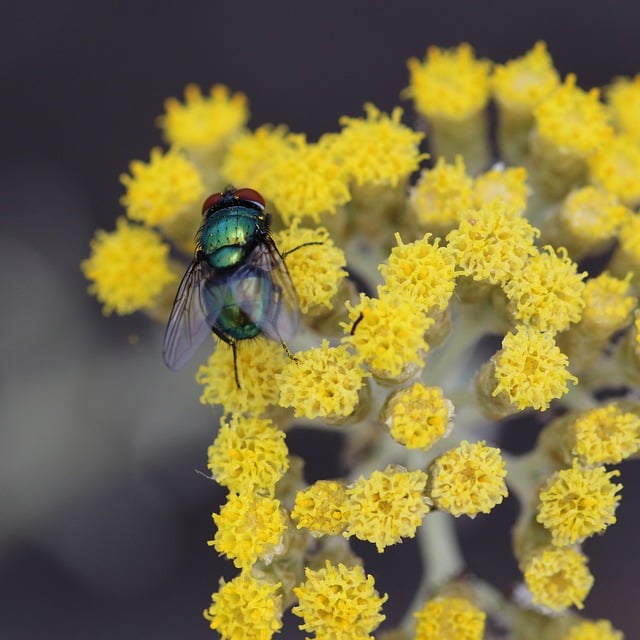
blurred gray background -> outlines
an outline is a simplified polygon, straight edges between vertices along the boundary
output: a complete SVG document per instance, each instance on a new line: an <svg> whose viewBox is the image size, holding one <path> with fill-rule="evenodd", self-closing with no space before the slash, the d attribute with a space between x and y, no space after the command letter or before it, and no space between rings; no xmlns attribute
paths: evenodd
<svg viewBox="0 0 640 640"><path fill-rule="evenodd" d="M221 575L232 576L236 572L204 543L214 535L210 514L223 498L222 490L193 471L206 468L206 448L215 435L215 414L198 403L199 391L193 379L196 362L178 376L165 370L160 357L161 330L142 317L104 318L78 269L96 227L114 227L122 189L117 178L134 158L147 159L150 148L161 141L154 123L167 96L181 96L186 83L195 82L206 88L217 81L249 95L253 124L284 123L313 137L335 128L341 114L358 115L365 100L390 110L407 81L406 58L423 55L428 45L452 46L468 40L480 55L500 62L522 54L538 39L545 39L561 73L576 72L583 88L605 84L614 76L640 72L640 2L489 2L329 1L313 3L228 1L156 2L4 1L0 26L0 292L2 303L0 414L0 639L209 638L213 635L201 615ZM640 471L630 463L622 465L623 499L618 524L586 546L597 581L584 611L591 617L608 617L631 638L638 637ZM490 516L460 525L470 568L507 590L519 576L509 549L509 528L518 510L511 499ZM418 578L410 541L379 556L362 545L380 589L389 593L388 622L397 622ZM308 479L336 474L336 438L298 430L287 436L291 449L308 458ZM505 436L504 446L514 451L530 447L539 426L532 422ZM289 619L283 637L299 637Z"/></svg>

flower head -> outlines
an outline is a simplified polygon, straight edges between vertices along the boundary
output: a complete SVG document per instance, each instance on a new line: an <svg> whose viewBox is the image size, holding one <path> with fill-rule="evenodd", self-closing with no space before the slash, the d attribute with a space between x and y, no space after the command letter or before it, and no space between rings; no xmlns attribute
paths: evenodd
<svg viewBox="0 0 640 640"><path fill-rule="evenodd" d="M347 302L350 323L342 326L352 332L343 338L344 343L354 346L358 359L364 363L374 376L384 379L396 379L404 377L413 372L424 364L424 357L429 347L425 339L425 333L434 321L428 317L410 300L406 300L403 296L392 294L384 294L377 298L370 298L361 293L359 304L353 306Z"/></svg>
<svg viewBox="0 0 640 640"><path fill-rule="evenodd" d="M390 115L382 113L371 102L364 105L366 118L352 118L344 116L339 120L343 128L340 134L334 138L330 150L344 167L350 179L358 185L386 185L394 187L404 182L411 173L417 169L419 161L425 156L420 154L419 143L424 135L405 126L400 121L403 111L397 106Z"/></svg>
<svg viewBox="0 0 640 640"><path fill-rule="evenodd" d="M428 48L425 62L421 62L414 57L409 60L410 83L405 93L415 101L417 111L428 118L442 118L455 121L466 119L485 107L489 96L489 78L490 62L476 59L472 47L467 44L463 44L456 48L444 50L434 46Z"/></svg>
<svg viewBox="0 0 640 640"><path fill-rule="evenodd" d="M551 57L544 42L537 42L532 49L523 56L509 61L504 65L495 65L491 79L491 87L496 100L501 108L518 114L530 114L536 106L550 95L555 90L559 83L559 75L555 68Z"/></svg>
<svg viewBox="0 0 640 640"><path fill-rule="evenodd" d="M415 614L417 621L415 636L415 640L475 640L482 640L484 633L486 614L468 599L457 596L440 596L427 601L422 609Z"/></svg>
<svg viewBox="0 0 640 640"><path fill-rule="evenodd" d="M568 633L560 638L560 640L625 640L622 632L615 630L608 620L600 620L596 621L581 621L572 626Z"/></svg>
<svg viewBox="0 0 640 640"><path fill-rule="evenodd" d="M301 313L312 315L330 309L342 282L347 275L345 268L346 262L344 252L335 245L326 228L322 227L308 228L300 228L298 220L294 220L290 227L276 234L276 244L285 256L287 269L295 286Z"/></svg>
<svg viewBox="0 0 640 640"><path fill-rule="evenodd" d="M218 592L212 595L212 604L202 613L209 624L211 629L217 631L223 640L240 640L249 637L255 640L269 640L282 628L282 606L281 583L274 584L256 579L248 572L243 572L231 581L222 583Z"/></svg>
<svg viewBox="0 0 640 640"><path fill-rule="evenodd" d="M365 574L361 566L349 568L340 563L336 567L327 560L324 568L314 570L305 568L305 582L293 589L299 603L291 611L305 621L299 628L315 634L315 640L373 640L371 634L386 617L380 613L381 605L388 599L387 595L379 596L375 588L373 577Z"/></svg>
<svg viewBox="0 0 640 640"><path fill-rule="evenodd" d="M278 500L271 497L252 494L231 494L219 513L212 516L217 528L214 538L206 543L232 560L235 566L241 569L248 569L260 559L268 563L274 555L283 550L283 539L287 526L287 520Z"/></svg>
<svg viewBox="0 0 640 640"><path fill-rule="evenodd" d="M204 387L199 401L204 404L222 405L225 411L233 413L249 412L257 414L262 412L270 405L277 404L279 390L274 383L274 376L282 370L287 356L280 344L260 336L252 341L240 341L236 346L237 362L237 373L240 383L240 387L236 384L233 351L228 345L220 344L208 359L207 363L199 368L195 380Z"/></svg>
<svg viewBox="0 0 640 640"><path fill-rule="evenodd" d="M640 111L640 73L633 78L618 77L607 89L606 96L614 124L620 132L628 134L638 141L640 141L640 122L637 115Z"/></svg>
<svg viewBox="0 0 640 640"><path fill-rule="evenodd" d="M498 448L486 446L484 441L471 444L464 440L460 445L436 458L429 468L429 483L428 494L437 508L448 512L455 516L466 515L473 518L479 513L488 513L508 495L505 483L506 469Z"/></svg>
<svg viewBox="0 0 640 640"><path fill-rule="evenodd" d="M272 495L277 481L281 478L289 467L288 452L284 439L285 433L273 425L270 420L236 415L228 419L222 418L219 432L214 442L208 449L208 467L217 481L233 492L242 493L262 492Z"/></svg>
<svg viewBox="0 0 640 640"><path fill-rule="evenodd" d="M326 339L320 347L296 353L296 359L286 363L281 373L277 378L280 397L280 406L294 408L294 416L299 417L304 416L311 419L318 417L334 420L344 419L352 414L358 407L366 373L356 362L345 346L330 347Z"/></svg>
<svg viewBox="0 0 640 640"><path fill-rule="evenodd" d="M91 242L91 256L80 264L86 278L90 280L89 292L97 297L98 301L103 304L103 312L108 315L114 311L119 315L126 315L139 310L153 307L166 286L176 282L178 276L171 267L169 260L169 246L161 241L160 236L154 231L130 224L123 217L116 222L116 230L112 232L98 230Z"/></svg>
<svg viewBox="0 0 640 640"><path fill-rule="evenodd" d="M385 281L377 290L381 296L395 293L410 300L426 313L446 310L455 286L456 268L454 258L448 248L440 246L439 238L430 243L431 234L427 234L422 238L410 243L403 243L399 233L395 233L397 246L392 248L388 261L378 267Z"/></svg>
<svg viewBox="0 0 640 640"><path fill-rule="evenodd" d="M562 546L579 542L596 533L601 533L611 524L616 522L615 511L620 500L618 493L623 485L611 483L611 478L618 476L620 471L607 472L604 467L582 468L575 460L572 468L560 470L550 477L540 491L537 521L550 531L554 545Z"/></svg>
<svg viewBox="0 0 640 640"><path fill-rule="evenodd" d="M123 174L120 179L127 191L120 201L127 208L127 215L130 219L151 226L161 225L170 221L191 208L198 208L204 195L204 187L201 177L194 165L179 150L171 149L165 155L158 147L151 151L149 164L137 160L130 163L131 175Z"/></svg>
<svg viewBox="0 0 640 640"><path fill-rule="evenodd" d="M345 485L341 482L329 480L319 480L305 490L299 491L296 495L294 507L291 513L292 519L297 523L297 527L308 529L313 536L334 535L341 533L346 525L346 492Z"/></svg>
<svg viewBox="0 0 640 640"><path fill-rule="evenodd" d="M159 118L159 123L168 142L178 147L191 150L206 149L215 149L228 142L245 124L248 118L247 100L244 94L238 93L232 95L227 87L219 84L213 86L208 96L203 96L198 85L190 84L185 89L185 104L174 98L169 98L165 103L165 114Z"/></svg>
<svg viewBox="0 0 640 640"><path fill-rule="evenodd" d="M509 211L522 214L526 208L529 191L527 184L527 170L523 167L511 167L497 166L476 177L474 183L475 201L474 206L478 208L488 205L497 200L501 200Z"/></svg>
<svg viewBox="0 0 640 640"><path fill-rule="evenodd" d="M442 389L438 387L427 387L420 383L416 383L411 386L394 393L389 399L384 410L384 419L393 438L398 442L410 449L420 449L427 450L437 441L447 435L451 428L454 411L452 403L444 397Z"/></svg>
<svg viewBox="0 0 640 640"><path fill-rule="evenodd" d="M593 577L587 566L587 558L579 551L571 547L560 548L556 547L543 547L528 557L521 567L523 571L526 584L532 596L533 602L556 611L560 611L572 605L582 610L584 600L588 594L593 584Z"/></svg>

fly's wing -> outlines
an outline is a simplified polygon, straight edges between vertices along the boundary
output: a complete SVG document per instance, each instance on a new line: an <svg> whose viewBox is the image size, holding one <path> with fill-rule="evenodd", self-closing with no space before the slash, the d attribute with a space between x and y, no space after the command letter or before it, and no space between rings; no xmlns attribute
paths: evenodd
<svg viewBox="0 0 640 640"><path fill-rule="evenodd" d="M271 238L267 237L262 243L258 244L248 257L244 265L238 269L232 293L235 301L242 310L263 332L268 338L279 341L287 340L293 336L298 325L299 313L297 295L282 256ZM261 273L261 278L255 275Z"/></svg>
<svg viewBox="0 0 640 640"><path fill-rule="evenodd" d="M165 363L170 369L175 370L181 369L193 355L211 332L211 327L220 313L222 306L222 302L211 296L206 289L206 281L210 277L212 270L207 263L196 259L191 264L187 270L180 284L173 306L165 333L163 345L163 356Z"/></svg>

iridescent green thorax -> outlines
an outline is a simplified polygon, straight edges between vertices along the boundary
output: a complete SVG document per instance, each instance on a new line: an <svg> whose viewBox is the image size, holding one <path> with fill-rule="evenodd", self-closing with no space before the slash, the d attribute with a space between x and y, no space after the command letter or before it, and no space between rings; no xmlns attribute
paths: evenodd
<svg viewBox="0 0 640 640"><path fill-rule="evenodd" d="M244 205L233 205L213 212L204 222L201 229L199 241L205 256L211 267L218 269L228 268L239 265L255 245L267 235L267 219L263 212Z"/></svg>

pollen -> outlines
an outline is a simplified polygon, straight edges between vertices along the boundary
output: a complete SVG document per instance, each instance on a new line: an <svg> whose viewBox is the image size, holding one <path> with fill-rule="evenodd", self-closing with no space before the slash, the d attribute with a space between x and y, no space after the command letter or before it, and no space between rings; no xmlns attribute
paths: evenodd
<svg viewBox="0 0 640 640"><path fill-rule="evenodd" d="M334 138L331 151L344 167L350 179L358 185L389 186L394 187L404 182L412 172L416 170L421 159L425 157L419 150L419 145L424 135L401 124L402 110L397 106L390 115L382 113L371 102L364 105L366 118L353 118L344 116L339 120L343 128L340 134Z"/></svg>
<svg viewBox="0 0 640 640"><path fill-rule="evenodd" d="M139 310L153 308L164 288L175 283L179 277L171 267L169 259L169 246L163 242L158 234L152 230L128 223L124 218L118 218L116 225L116 230L111 232L98 230L90 244L90 256L80 264L82 272L91 283L88 290L103 306L103 313L108 315L115 311L119 315L127 315Z"/></svg>
<svg viewBox="0 0 640 640"><path fill-rule="evenodd" d="M376 378L388 380L402 378L413 373L424 365L424 359L429 348L424 334L434 321L428 317L415 305L413 300L406 300L401 296L393 294L384 294L377 298L370 298L361 292L359 304L353 306L347 301L350 323L341 325L351 333L343 338L344 343L353 346L357 353L357 359L363 363Z"/></svg>
<svg viewBox="0 0 640 640"><path fill-rule="evenodd" d="M207 542L208 546L213 546L218 552L227 556L238 569L248 569L260 559L268 564L276 553L282 552L283 540L287 525L286 516L277 499L253 494L229 494L227 502L222 506L220 513L212 516L217 529L214 539Z"/></svg>
<svg viewBox="0 0 640 640"><path fill-rule="evenodd" d="M539 232L526 219L506 207L504 201L495 201L478 209L469 211L459 225L446 236L449 250L453 256L461 272L477 281L483 281L492 284L503 284L511 280L514 275L521 272L531 257L538 252L533 242Z"/></svg>
<svg viewBox="0 0 640 640"><path fill-rule="evenodd" d="M306 489L299 491L296 495L294 507L291 513L292 518L297 524L297 528L305 528L315 537L326 535L336 535L342 532L346 525L346 490L343 483L331 480L319 480Z"/></svg>
<svg viewBox="0 0 640 640"><path fill-rule="evenodd" d="M427 234L421 239L405 244L397 232L395 236L397 245L392 249L387 262L378 267L385 281L377 290L382 297L393 292L411 301L425 313L436 311L443 311L447 308L455 286L456 268L453 254L445 247L441 247L439 238L430 241L431 234Z"/></svg>
<svg viewBox="0 0 640 640"><path fill-rule="evenodd" d="M454 412L453 404L444 396L441 387L428 387L420 383L416 383L411 386L394 393L387 402L383 414L383 419L390 431L391 435L396 441L410 449L417 449L428 450L436 442L447 435L451 429Z"/></svg>
<svg viewBox="0 0 640 640"><path fill-rule="evenodd" d="M640 143L640 119L637 117L640 112L640 73L633 78L619 77L606 89L606 96L615 126L622 133L627 134Z"/></svg>
<svg viewBox="0 0 640 640"><path fill-rule="evenodd" d="M470 118L486 106L489 95L489 73L491 65L489 61L476 59L473 48L465 43L453 49L443 49L433 46L427 49L425 62L421 62L413 57L407 62L410 75L410 83L405 92L407 96L413 99L418 112L428 118L458 121Z"/></svg>
<svg viewBox="0 0 640 640"><path fill-rule="evenodd" d="M232 94L227 87L219 84L212 86L208 96L204 96L197 85L191 84L185 88L185 103L181 102L175 98L168 98L165 103L165 114L159 118L159 123L168 142L173 145L190 150L215 150L227 144L234 135L244 127L249 115L246 96L241 93Z"/></svg>
<svg viewBox="0 0 640 640"><path fill-rule="evenodd" d="M584 621L578 622L572 626L570 630L567 634L562 636L559 640L624 640L623 633L614 629L609 620L600 620L596 621Z"/></svg>
<svg viewBox="0 0 640 640"><path fill-rule="evenodd" d="M329 347L329 341L324 339L320 347L298 352L295 359L286 363L280 375L276 376L277 386L280 396L280 407L293 407L295 417L320 418L339 421L353 414L359 406L366 373L359 365L346 346Z"/></svg>
<svg viewBox="0 0 640 640"><path fill-rule="evenodd" d="M324 567L317 570L305 568L305 581L293 590L298 600L298 605L293 607L292 613L305 621L298 627L304 631L315 634L316 640L374 640L371 634L385 618L381 611L382 606L387 599L387 595L380 596L375 588L374 578L370 575L366 575L360 566L349 568L342 564L333 565L327 560Z"/></svg>
<svg viewBox="0 0 640 640"><path fill-rule="evenodd" d="M509 61L503 65L495 65L491 79L491 85L494 96L500 107L514 113L523 114L531 114L534 108L553 93L559 83L559 75L555 68L551 57L544 42L538 41L533 48L522 57Z"/></svg>
<svg viewBox="0 0 640 640"><path fill-rule="evenodd" d="M213 594L211 605L203 613L204 617L209 623L210 628L218 632L223 640L238 640L249 637L253 640L270 640L282 627L282 605L281 583L272 583L256 579L248 572L244 572L229 582L222 581L218 592Z"/></svg>
<svg viewBox="0 0 640 640"><path fill-rule="evenodd" d="M417 621L414 640L482 640L485 626L486 614L474 604L466 598L454 596L440 596L427 601L423 608L414 614Z"/></svg>
<svg viewBox="0 0 640 640"><path fill-rule="evenodd" d="M229 419L221 418L219 433L208 450L208 467L217 481L232 492L249 494L254 492L273 496L276 483L282 477L289 467L288 453L284 432L267 419L234 415Z"/></svg>
<svg viewBox="0 0 640 640"><path fill-rule="evenodd" d="M463 440L459 446L443 454L434 460L429 469L429 483L427 493L436 507L457 517L464 515L474 518L478 513L488 513L508 495L505 479L506 475L505 464L501 456L500 449L487 446L483 440L473 444Z"/></svg>
<svg viewBox="0 0 640 640"><path fill-rule="evenodd" d="M126 189L126 193L121 199L121 203L126 207L127 215L130 219L152 227L170 222L180 215L199 205L204 195L204 187L201 177L194 165L178 149L171 149L165 155L158 147L151 150L149 164L136 160L130 163L131 175L123 174L119 179Z"/></svg>
<svg viewBox="0 0 640 640"><path fill-rule="evenodd" d="M599 89L592 89L588 93L576 86L576 76L570 73L563 84L552 94L537 106L534 112L538 136L548 145L569 154L586 159L610 141L613 133L605 106L599 100Z"/></svg>
<svg viewBox="0 0 640 640"><path fill-rule="evenodd" d="M511 405L520 410L531 408L542 411L549 407L551 400L560 397L568 392L568 382L577 383L578 379L567 370L568 357L560 351L551 335L526 326L520 326L513 332L507 333L503 340L501 350L493 357L495 386L490 394L494 397L504 394Z"/></svg>
<svg viewBox="0 0 640 640"><path fill-rule="evenodd" d="M296 290L300 311L306 315L318 315L331 309L341 284L346 277L346 259L343 251L335 245L327 229L323 227L301 228L298 220L294 220L290 227L276 234L275 239L278 247L285 256L286 265Z"/></svg>
<svg viewBox="0 0 640 640"><path fill-rule="evenodd" d="M413 538L424 517L430 510L430 502L424 494L428 474L420 470L408 471L400 467L389 466L382 471L374 471L369 478L360 477L355 483L347 488L346 518L347 526L344 537L355 537L375 544L379 553L383 552L385 547L398 543L404 538Z"/></svg>
<svg viewBox="0 0 640 640"><path fill-rule="evenodd" d="M261 414L268 406L277 404L278 396L278 389L274 382L275 376L282 370L287 356L281 345L275 342L260 336L252 341L240 341L237 345L237 371L240 387L236 384L232 349L227 344L219 344L208 360L206 364L200 367L196 375L196 382L203 386L200 402L214 406L222 405L224 412Z"/></svg>
<svg viewBox="0 0 640 640"><path fill-rule="evenodd" d="M589 159L590 181L619 198L622 203L632 208L637 207L640 203L640 141L633 138L629 135L620 134L616 136Z"/></svg>
<svg viewBox="0 0 640 640"><path fill-rule="evenodd" d="M576 419L571 428L574 444L572 452L583 465L593 465L616 464L636 453L640 447L640 419L635 413L625 412L614 403L609 405L592 409L583 414Z"/></svg>
<svg viewBox="0 0 640 640"><path fill-rule="evenodd" d="M580 609L584 606L584 601L592 587L594 579L587 565L587 558L580 552L572 547L559 548L553 547L543 547L530 556L522 566L525 582L531 594L534 603L547 607L555 611L561 611L573 605Z"/></svg>
<svg viewBox="0 0 640 640"><path fill-rule="evenodd" d="M556 250L547 245L541 252L529 258L522 269L503 285L503 289L510 302L509 308L515 320L542 331L555 334L568 328L571 323L576 323L580 320L584 306L584 295L586 272L578 273L576 264L569 257L563 246Z"/></svg>
<svg viewBox="0 0 640 640"><path fill-rule="evenodd" d="M620 500L618 493L623 485L614 483L610 480L620 474L617 470L607 472L603 466L592 468L583 468L575 460L572 468L560 470L550 477L540 491L537 519L551 534L553 545L563 546L580 542L597 533L601 533L610 525L616 522L615 511Z"/></svg>
<svg viewBox="0 0 640 640"><path fill-rule="evenodd" d="M415 186L411 189L409 195L409 205L421 227L432 231L437 235L444 235L455 226L460 219L460 215L472 207L474 202L474 184L472 178L467 175L464 161L461 156L457 156L454 163L447 163L444 158L439 158L434 168L422 170Z"/></svg>
<svg viewBox="0 0 640 640"><path fill-rule="evenodd" d="M495 167L476 177L474 182L475 202L475 207L479 208L501 200L507 210L522 214L526 208L529 191L527 184L527 170L523 167L514 167L506 168L501 166Z"/></svg>

